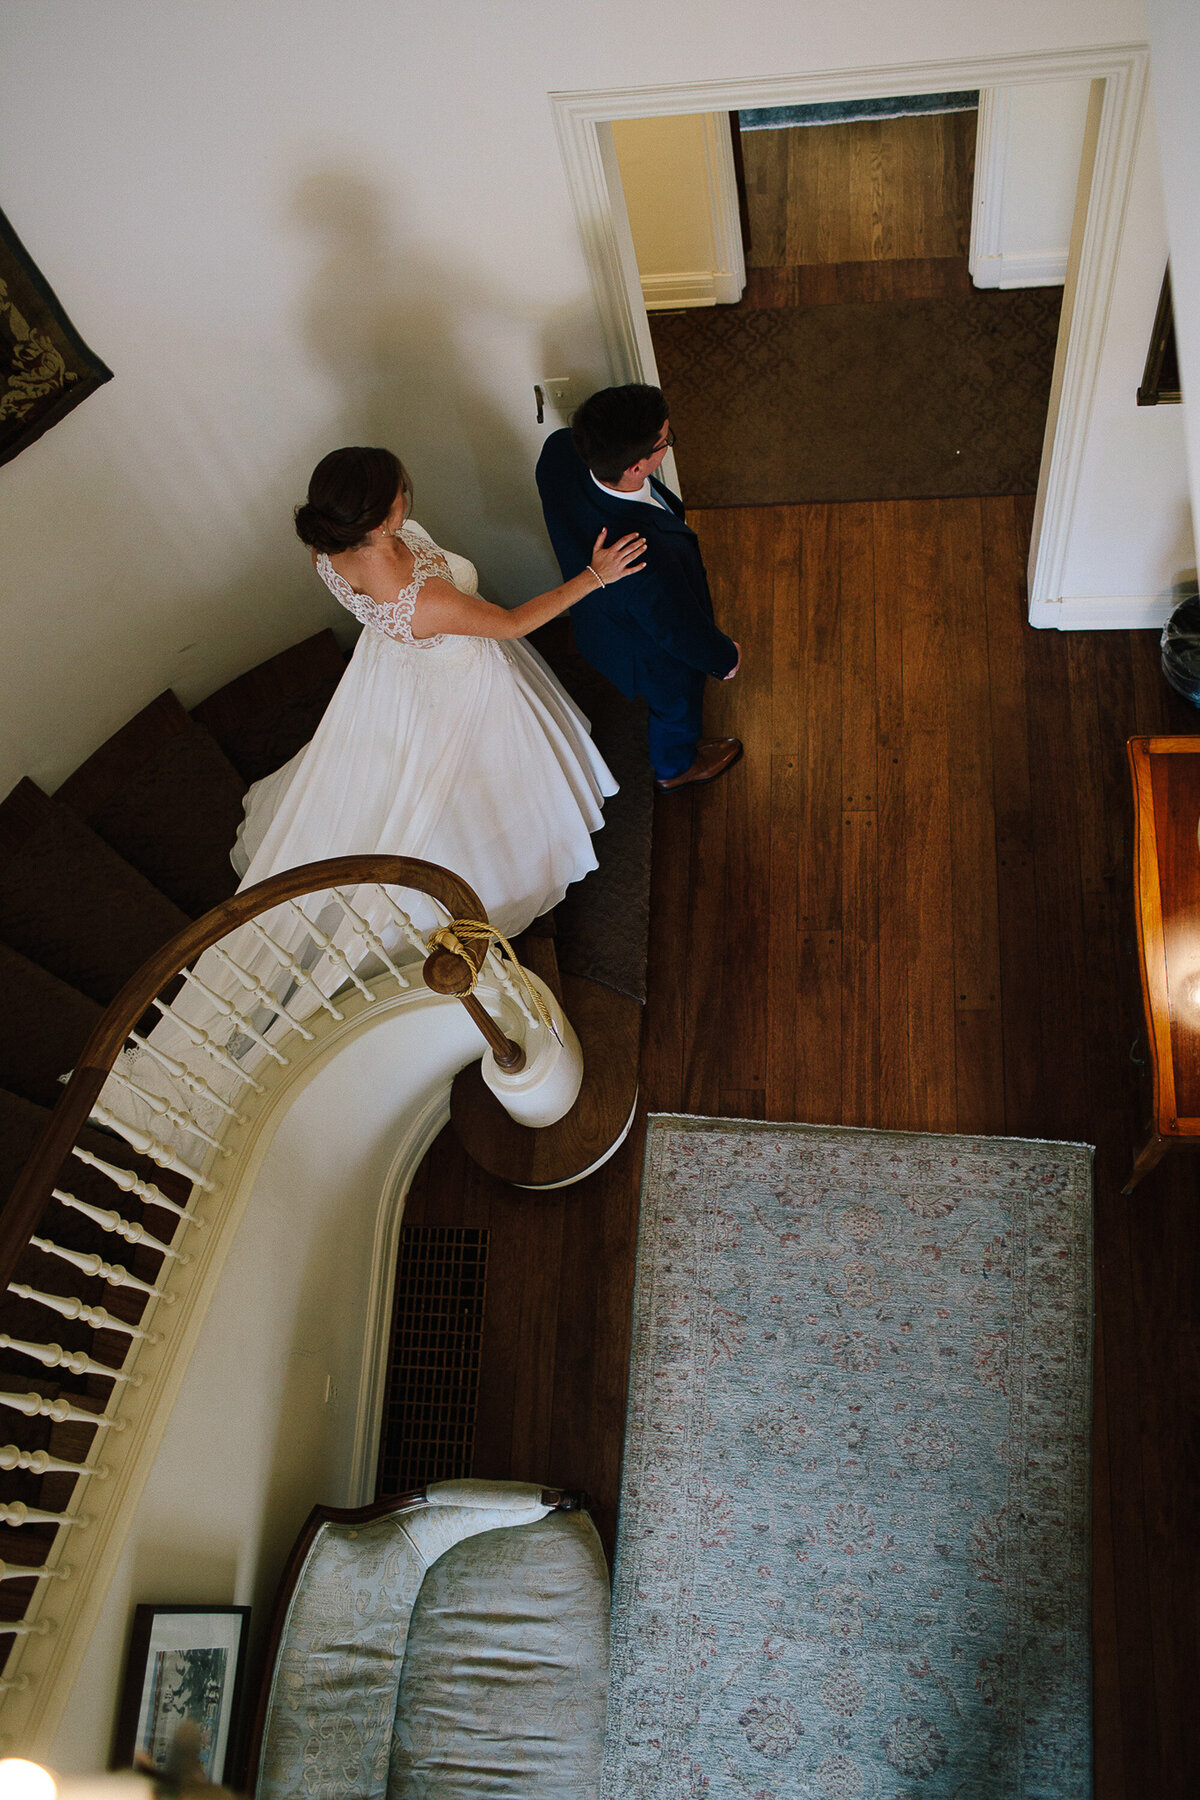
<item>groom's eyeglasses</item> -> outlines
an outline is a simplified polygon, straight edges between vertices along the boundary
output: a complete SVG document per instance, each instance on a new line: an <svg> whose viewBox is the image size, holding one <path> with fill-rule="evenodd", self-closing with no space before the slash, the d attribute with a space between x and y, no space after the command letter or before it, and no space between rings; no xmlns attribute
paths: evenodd
<svg viewBox="0 0 1200 1800"><path fill-rule="evenodd" d="M668 423L665 439L656 443L651 454L656 454L660 451L664 451L673 447L677 440L674 432Z"/></svg>

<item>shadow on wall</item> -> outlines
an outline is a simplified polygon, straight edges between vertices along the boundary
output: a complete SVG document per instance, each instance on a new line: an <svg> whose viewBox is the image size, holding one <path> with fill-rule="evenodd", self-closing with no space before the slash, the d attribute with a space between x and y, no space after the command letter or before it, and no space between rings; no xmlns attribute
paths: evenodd
<svg viewBox="0 0 1200 1800"><path fill-rule="evenodd" d="M393 448L410 468L416 493L415 515L445 546L470 555L480 567L482 590L490 597L514 603L529 596L552 565L541 520L529 446L516 435L478 375L494 367L504 368L509 343L531 323L514 305L412 239L399 237L392 211L376 188L353 173L327 170L309 175L295 191L291 213L320 247L303 322L305 338L344 395L342 442L368 441Z"/></svg>

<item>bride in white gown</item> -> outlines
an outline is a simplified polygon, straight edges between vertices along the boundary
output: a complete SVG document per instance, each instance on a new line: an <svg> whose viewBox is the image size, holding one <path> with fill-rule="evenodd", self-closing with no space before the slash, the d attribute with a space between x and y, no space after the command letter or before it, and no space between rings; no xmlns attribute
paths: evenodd
<svg viewBox="0 0 1200 1800"><path fill-rule="evenodd" d="M618 786L591 741L587 720L523 637L592 591L641 567L645 540L632 533L609 547L600 534L589 566L566 584L509 610L480 599L473 564L440 548L408 515L412 491L402 464L387 450L350 448L332 452L314 470L307 503L296 511L296 528L324 582L366 627L314 738L288 764L251 787L233 859L244 887L299 864L339 855L375 852L408 855L439 863L468 881L497 929L511 937L560 900L567 886L597 866L590 835L603 824L602 803Z"/></svg>

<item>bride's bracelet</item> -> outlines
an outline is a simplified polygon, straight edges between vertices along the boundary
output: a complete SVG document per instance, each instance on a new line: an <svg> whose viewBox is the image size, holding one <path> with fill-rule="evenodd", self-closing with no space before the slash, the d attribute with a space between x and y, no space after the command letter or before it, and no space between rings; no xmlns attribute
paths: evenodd
<svg viewBox="0 0 1200 1800"><path fill-rule="evenodd" d="M587 572L591 573L601 588L605 588L607 584L603 580L591 564L587 564Z"/></svg>

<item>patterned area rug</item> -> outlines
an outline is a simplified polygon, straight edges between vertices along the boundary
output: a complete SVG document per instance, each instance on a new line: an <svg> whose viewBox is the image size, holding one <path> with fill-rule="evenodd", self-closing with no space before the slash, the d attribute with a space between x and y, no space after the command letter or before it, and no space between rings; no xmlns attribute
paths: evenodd
<svg viewBox="0 0 1200 1800"><path fill-rule="evenodd" d="M909 1800L1076 1800L1090 1792L1089 1495L1091 1288L1089 1148L1067 1144L653 1117L647 1147L613 1621L613 1669L604 1793L608 1800Z"/></svg>
<svg viewBox="0 0 1200 1800"><path fill-rule="evenodd" d="M1036 488L1061 304L1061 288L1046 288L929 299L791 307L721 306L651 316L660 382L670 402L682 491L688 507L701 507L1033 492Z"/></svg>

